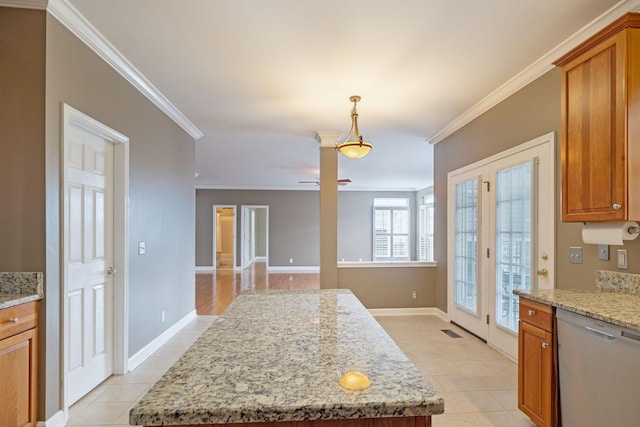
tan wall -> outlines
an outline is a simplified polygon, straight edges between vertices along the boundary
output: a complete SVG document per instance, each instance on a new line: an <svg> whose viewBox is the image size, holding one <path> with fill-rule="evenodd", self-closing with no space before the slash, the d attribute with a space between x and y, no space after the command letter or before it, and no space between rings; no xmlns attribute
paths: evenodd
<svg viewBox="0 0 640 427"><path fill-rule="evenodd" d="M45 271L45 171L44 167L45 121L45 23L46 13L42 11L0 7L0 101L0 271Z"/></svg>
<svg viewBox="0 0 640 427"><path fill-rule="evenodd" d="M0 55L3 73L11 76L14 87L1 88L2 108L16 109L8 114L16 125L10 132L23 149L13 149L10 168L0 162L0 173L10 173L10 180L2 176L0 182L10 182L20 190L5 196L3 187L3 207L0 211L0 227L8 226L9 247L19 255L0 256L0 263L8 262L2 269L45 271L45 298L40 306L39 330L39 399L38 420L47 420L60 410L62 326L60 268L60 212L61 104L66 103L130 137L129 235L129 300L130 312L129 357L195 308L194 253L183 249L194 247L194 140L46 12L0 8ZM139 240L147 241L147 256L141 257L135 251ZM0 255L6 252L4 234L0 239ZM166 322L161 323L160 308L166 309ZM4 210L6 198L16 207Z"/></svg>
<svg viewBox="0 0 640 427"><path fill-rule="evenodd" d="M433 307L435 299L435 277L436 269L432 267L362 267L352 268L338 267L338 288L350 289L368 309L387 308L406 308ZM415 289L417 298L415 300L411 298L411 294Z"/></svg>
<svg viewBox="0 0 640 427"><path fill-rule="evenodd" d="M434 188L436 201L435 228L436 232L436 260L438 264L436 275L437 286L436 299L438 308L446 310L447 296L447 247L446 234L448 217L446 209L447 203L447 173L456 169L553 131L556 135L556 176L556 288L591 289L595 288L595 269L617 270L613 255L619 247L611 246L612 261L599 261L597 257L597 246L582 244L580 223L562 223L560 199L561 188L560 173L560 73L558 69L553 69L435 146ZM640 273L640 239L625 243L624 248L629 250L629 269L625 272ZM584 263L580 265L569 263L568 251L570 246L582 246Z"/></svg>

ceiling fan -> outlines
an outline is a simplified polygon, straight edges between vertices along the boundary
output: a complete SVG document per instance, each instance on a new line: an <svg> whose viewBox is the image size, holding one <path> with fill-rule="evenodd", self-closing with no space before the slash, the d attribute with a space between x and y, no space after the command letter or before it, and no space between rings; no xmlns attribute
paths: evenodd
<svg viewBox="0 0 640 427"><path fill-rule="evenodd" d="M337 181L337 185L342 186L344 186L351 182L351 180L349 179L338 179ZM298 183L303 184L312 184L319 185L320 183L320 181L318 177L316 180L312 181L298 181Z"/></svg>

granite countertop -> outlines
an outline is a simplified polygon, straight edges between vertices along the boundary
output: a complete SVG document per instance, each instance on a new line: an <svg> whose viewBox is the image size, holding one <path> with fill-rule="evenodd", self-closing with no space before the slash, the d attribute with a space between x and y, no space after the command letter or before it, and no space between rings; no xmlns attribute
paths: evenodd
<svg viewBox="0 0 640 427"><path fill-rule="evenodd" d="M596 274L596 288L592 290L548 289L529 292L513 290L515 294L528 299L546 304L592 318L630 329L640 331L640 275L599 270Z"/></svg>
<svg viewBox="0 0 640 427"><path fill-rule="evenodd" d="M0 309L4 309L25 303L42 299L44 295L43 288L43 273L37 272L0 272Z"/></svg>
<svg viewBox="0 0 640 427"><path fill-rule="evenodd" d="M444 400L349 290L310 290L306 291L252 291L241 294L211 326L130 411L130 424L159 425L201 424L415 416L438 414L444 412ZM353 392L342 389L338 382L342 374L350 369L365 373L372 382L368 390Z"/></svg>

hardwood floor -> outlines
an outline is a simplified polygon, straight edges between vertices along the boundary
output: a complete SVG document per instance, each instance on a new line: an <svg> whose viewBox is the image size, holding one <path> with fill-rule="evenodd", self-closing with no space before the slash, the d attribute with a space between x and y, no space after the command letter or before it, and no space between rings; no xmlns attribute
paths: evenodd
<svg viewBox="0 0 640 427"><path fill-rule="evenodd" d="M319 273L308 273L274 272L267 271L265 262L256 262L250 267L242 271L235 271L231 269L223 269L219 268L212 272L196 272L196 310L198 315L220 315L241 291L252 289L262 290L269 289L319 289Z"/></svg>

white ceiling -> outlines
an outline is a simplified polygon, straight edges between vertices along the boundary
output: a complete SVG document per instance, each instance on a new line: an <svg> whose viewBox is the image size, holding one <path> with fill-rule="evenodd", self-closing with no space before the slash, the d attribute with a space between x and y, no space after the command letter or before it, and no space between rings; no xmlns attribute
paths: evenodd
<svg viewBox="0 0 640 427"><path fill-rule="evenodd" d="M584 39L590 29L569 38L609 10L604 22L637 5L638 1L591 0L239 0L67 0L204 135L196 143L197 188L314 189L314 184L297 184L299 180L314 180L318 175L319 157L316 131L349 132L352 94L363 96L358 105L360 132L375 146L370 154L361 160L339 159L339 178L349 178L354 182L340 189L421 189L432 185L433 147L427 140L438 140L466 121L510 82L526 82L526 74L545 72L561 53L557 47L567 40Z"/></svg>

